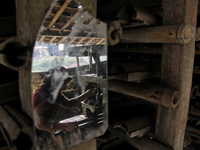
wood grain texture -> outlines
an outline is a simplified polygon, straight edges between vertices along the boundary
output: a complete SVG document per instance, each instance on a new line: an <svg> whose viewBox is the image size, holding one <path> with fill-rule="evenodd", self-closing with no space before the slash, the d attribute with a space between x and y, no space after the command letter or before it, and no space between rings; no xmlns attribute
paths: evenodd
<svg viewBox="0 0 200 150"><path fill-rule="evenodd" d="M17 37L21 38L23 41L27 42L31 52L32 54L34 44L40 27L44 18L46 14L53 4L51 3L56 1L54 0L41 0L43 1L37 0L16 0L16 10L17 30ZM22 109L25 113L31 117L32 117L32 104L31 83L31 60L30 60L26 68L20 70L19 73L19 90L21 102Z"/></svg>
<svg viewBox="0 0 200 150"><path fill-rule="evenodd" d="M170 146L175 150L179 150L183 149L183 144L186 124L189 106L189 102L190 92L192 80L193 67L195 48L195 37L197 8L198 4L198 0L190 0L192 1L184 0L163 0L162 2L164 15L163 16L163 24L166 25L176 24L187 23L191 24L193 29L194 33L190 42L186 44L182 45L178 44L163 44L163 48L161 72L161 84L166 86L170 88L174 88L180 90L181 93L180 98L181 102L177 108L169 108L159 105L158 108L156 128L156 135L160 142Z"/></svg>

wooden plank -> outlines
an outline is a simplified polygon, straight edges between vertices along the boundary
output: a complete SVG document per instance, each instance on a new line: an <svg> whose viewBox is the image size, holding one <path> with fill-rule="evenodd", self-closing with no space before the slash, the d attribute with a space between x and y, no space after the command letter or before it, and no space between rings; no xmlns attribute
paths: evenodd
<svg viewBox="0 0 200 150"><path fill-rule="evenodd" d="M0 100L0 105L8 103L15 101L20 101L20 97L18 96L14 96L10 97L4 98Z"/></svg>
<svg viewBox="0 0 200 150"><path fill-rule="evenodd" d="M95 38L91 38L91 39L87 41L84 45L85 46L90 44Z"/></svg>
<svg viewBox="0 0 200 150"><path fill-rule="evenodd" d="M66 7L66 9L73 10L78 10L78 8L70 7ZM58 8L62 7L62 5L58 5L60 4L56 5L56 7L60 7Z"/></svg>
<svg viewBox="0 0 200 150"><path fill-rule="evenodd" d="M41 36L40 41L39 39L39 43L40 45L43 41L45 37L46 36Z"/></svg>
<svg viewBox="0 0 200 150"><path fill-rule="evenodd" d="M126 136L126 133L119 129L113 129L113 128L109 126L108 129L108 131L119 137L121 139L133 146L141 150L171 150L170 148L166 147L163 145L153 140L151 140L148 138L144 136L140 138L135 137L133 138L128 138L130 137Z"/></svg>
<svg viewBox="0 0 200 150"><path fill-rule="evenodd" d="M71 41L66 44L68 45L74 42L78 37L74 37Z"/></svg>
<svg viewBox="0 0 200 150"><path fill-rule="evenodd" d="M81 38L85 39L88 38L89 40L89 41L86 42L86 43L82 41L80 42L85 43L84 46L87 44L88 45L96 45L96 44L95 40L94 42L90 42L90 40L93 41L94 40L99 38L95 37L80 37L66 36L49 36L48 38L47 36L43 42L48 43L52 38L50 37L62 37L62 39L61 40L57 39L54 40L53 43L60 43L58 45L63 42L64 39L70 38L74 41L70 41L70 43L68 43L68 45L75 41L76 39ZM100 44L103 45L103 43Z"/></svg>
<svg viewBox="0 0 200 150"><path fill-rule="evenodd" d="M16 10L17 30L17 37L18 37L28 44L27 47L29 47L31 56L32 56L32 52L35 42L36 37L37 39L38 32L44 19L49 8L51 5L50 10L54 6L50 4L52 4L53 0L31 1L17 0L15 1L16 5ZM33 118L32 109L32 100L31 83L31 70L32 64L31 60L30 60L26 68L22 69L19 70L19 90L21 103L21 107L24 112L32 118ZM39 10L38 8L39 5ZM23 9L26 8L28 9Z"/></svg>
<svg viewBox="0 0 200 150"><path fill-rule="evenodd" d="M10 117L10 116L2 106L0 106L0 115L1 113L0 117L0 121L3 125L3 126L6 130L7 131L11 141L16 140L21 132L21 130L17 123L13 120L14 119Z"/></svg>
<svg viewBox="0 0 200 150"><path fill-rule="evenodd" d="M151 131L149 130L153 127L149 126L146 126L148 127L145 127L141 129L128 133L128 136L131 138L135 137L139 137L139 138L145 135L146 132Z"/></svg>
<svg viewBox="0 0 200 150"><path fill-rule="evenodd" d="M73 46L75 46L79 45L82 41L86 39L87 38L82 38Z"/></svg>
<svg viewBox="0 0 200 150"><path fill-rule="evenodd" d="M135 20L144 22L144 24L149 25L153 24L154 25L160 25L161 23L161 21L158 15L154 13L153 12L146 9L141 8L137 6L134 6L135 10L132 14L132 19Z"/></svg>
<svg viewBox="0 0 200 150"><path fill-rule="evenodd" d="M57 37L62 36L66 36L70 35L71 31L72 30L63 30L63 32L57 31L60 29L51 29L51 31L44 31L40 32L40 36L47 36L45 37L52 36L59 36ZM78 36L85 37L87 36L89 31L82 31L84 32L80 31L73 31L73 34ZM93 37L97 36L97 33L96 32L92 32L94 33L89 37Z"/></svg>
<svg viewBox="0 0 200 150"><path fill-rule="evenodd" d="M200 129L199 131L198 127L194 127L187 125L186 130L193 133L200 135Z"/></svg>
<svg viewBox="0 0 200 150"><path fill-rule="evenodd" d="M57 37L58 36L53 36L49 42L46 44L50 45Z"/></svg>
<svg viewBox="0 0 200 150"><path fill-rule="evenodd" d="M189 114L196 115L196 116L200 116L200 109L192 108L189 109Z"/></svg>
<svg viewBox="0 0 200 150"><path fill-rule="evenodd" d="M56 14L53 18L49 25L47 26L46 30L50 29L52 26L56 21L62 13L66 8L71 1L72 0L66 0L65 2Z"/></svg>
<svg viewBox="0 0 200 150"><path fill-rule="evenodd" d="M63 30L67 28L73 21L77 16L78 16L79 12L78 10L73 16L73 17L68 20L67 23L59 30Z"/></svg>
<svg viewBox="0 0 200 150"><path fill-rule="evenodd" d="M101 44L104 40L104 38L103 38L97 42L96 45L97 45Z"/></svg>
<svg viewBox="0 0 200 150"><path fill-rule="evenodd" d="M23 133L25 133L29 135L32 139L34 138L33 125L31 121L24 115L14 108L12 106L8 105L3 105L3 106L5 109L12 117L20 127Z"/></svg>
<svg viewBox="0 0 200 150"><path fill-rule="evenodd" d="M64 37L56 44L57 46L63 42L67 37Z"/></svg>
<svg viewBox="0 0 200 150"><path fill-rule="evenodd" d="M161 84L170 88L174 88L180 90L180 103L178 107L174 108L169 108L159 105L157 112L156 133L156 137L160 142L172 147L175 150L179 150L183 149L184 137L187 119L189 106L190 93L192 80L193 66L195 50L195 38L194 33L190 42L184 45L178 44L163 44L162 64L161 71ZM196 30L196 24L197 12L198 0L194 0L190 1L186 0L162 0L163 12L163 24L166 25L188 23L186 24L191 24L193 31L197 31Z"/></svg>
<svg viewBox="0 0 200 150"><path fill-rule="evenodd" d="M71 16L66 16L68 15L61 14L60 16L68 18L71 18ZM57 14L52 12L48 15L55 15Z"/></svg>
<svg viewBox="0 0 200 150"><path fill-rule="evenodd" d="M156 78L160 77L160 71L153 71L151 72L142 72L128 73L113 75L109 76L108 79L109 80L115 79L119 80L128 81L139 81L152 78Z"/></svg>

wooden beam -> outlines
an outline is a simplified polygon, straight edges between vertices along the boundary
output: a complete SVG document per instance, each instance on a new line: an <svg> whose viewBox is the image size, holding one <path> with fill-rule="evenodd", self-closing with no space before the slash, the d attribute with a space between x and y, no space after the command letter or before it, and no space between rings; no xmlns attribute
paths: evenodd
<svg viewBox="0 0 200 150"><path fill-rule="evenodd" d="M46 36L41 36L40 41L39 39L39 43L40 45L43 41L45 37Z"/></svg>
<svg viewBox="0 0 200 150"><path fill-rule="evenodd" d="M78 38L80 37L73 37L72 40L71 40L67 43L66 43L65 47L66 47L72 43ZM71 37L70 36L70 38L71 38Z"/></svg>
<svg viewBox="0 0 200 150"><path fill-rule="evenodd" d="M16 140L21 132L21 130L19 126L14 120L7 112L4 108L5 107L0 106L0 115L1 113L0 117L0 121L3 125L3 126L6 130L7 131L11 141Z"/></svg>
<svg viewBox="0 0 200 150"><path fill-rule="evenodd" d="M63 15L62 16L67 18L71 18L71 16L66 15L62 14L59 16ZM56 15L58 13L55 13L51 12L50 15Z"/></svg>
<svg viewBox="0 0 200 150"><path fill-rule="evenodd" d="M91 42L96 38L91 38L91 39L87 41L84 45L85 46L90 44L90 42Z"/></svg>
<svg viewBox="0 0 200 150"><path fill-rule="evenodd" d="M117 136L121 139L133 146L141 150L173 150L170 148L166 147L163 145L159 143L144 136L140 138L135 137L133 138L129 138L123 130L117 129L113 129L113 128L109 126L108 129L108 131Z"/></svg>
<svg viewBox="0 0 200 150"><path fill-rule="evenodd" d="M153 12L146 9L141 8L137 6L134 6L135 10L132 14L132 19L135 20L144 22L144 24L149 25L153 24L154 25L161 25L161 20L157 14L153 13Z"/></svg>
<svg viewBox="0 0 200 150"><path fill-rule="evenodd" d="M180 104L175 108L168 108L164 106L159 105L157 111L156 134L157 139L161 142L171 147L175 150L179 150L183 149L184 138L187 119L189 106L190 94L191 87L192 81L193 68L195 49L195 36L193 35L189 43L183 45L179 44L163 44L162 64L161 69L161 76L160 80L162 85L170 88L174 88L180 90ZM190 1L186 0L162 0L163 12L163 24L165 25L180 24L184 23L191 24L193 31L196 31L196 22L197 14L198 0L194 0Z"/></svg>
<svg viewBox="0 0 200 150"><path fill-rule="evenodd" d="M48 37L51 36L49 37L54 36L60 37L64 36L68 36L71 32L71 31L66 32L54 31L42 31L44 32L40 32L40 36L44 36ZM81 37L86 37L88 35L88 31L84 31L83 33L79 32L74 32L73 31L74 35ZM93 37L98 36L96 35L98 34L94 33L90 36Z"/></svg>
<svg viewBox="0 0 200 150"><path fill-rule="evenodd" d="M79 11L77 11L73 16L73 17L69 19L67 23L60 29L60 31L63 30L69 26L78 15L79 13Z"/></svg>
<svg viewBox="0 0 200 150"><path fill-rule="evenodd" d="M47 26L46 30L50 29L52 26L56 21L62 13L66 8L67 6L71 1L72 0L66 0L64 4L62 6L57 13L53 18L49 25Z"/></svg>
<svg viewBox="0 0 200 150"><path fill-rule="evenodd" d="M78 10L78 8L68 7L66 7L66 9L77 10ZM56 5L56 7L62 7L62 5Z"/></svg>
<svg viewBox="0 0 200 150"><path fill-rule="evenodd" d="M86 39L87 38L82 38L73 46L75 46L79 45L82 41Z"/></svg>
<svg viewBox="0 0 200 150"><path fill-rule="evenodd" d="M140 72L130 73L126 73L114 75L108 76L108 80L117 79L117 80L130 81L139 81L152 78L156 78L160 77L160 71L153 71L151 72Z"/></svg>
<svg viewBox="0 0 200 150"><path fill-rule="evenodd" d="M47 44L49 45L58 37L56 36L52 37L51 39Z"/></svg>
<svg viewBox="0 0 200 150"><path fill-rule="evenodd" d="M14 96L10 97L4 98L0 100L0 105L8 103L15 101L20 101L20 96Z"/></svg>
<svg viewBox="0 0 200 150"><path fill-rule="evenodd" d="M198 127L194 127L187 125L186 130L190 132L195 133L199 135L200 135L200 129L199 131Z"/></svg>
<svg viewBox="0 0 200 150"><path fill-rule="evenodd" d="M63 42L67 37L64 37L56 44L57 46Z"/></svg>
<svg viewBox="0 0 200 150"><path fill-rule="evenodd" d="M104 38L103 38L97 42L96 45L97 45L101 44L104 40Z"/></svg>

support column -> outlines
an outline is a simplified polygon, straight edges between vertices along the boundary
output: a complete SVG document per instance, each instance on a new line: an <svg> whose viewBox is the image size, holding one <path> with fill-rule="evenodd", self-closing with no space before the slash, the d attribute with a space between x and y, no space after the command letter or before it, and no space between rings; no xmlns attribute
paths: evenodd
<svg viewBox="0 0 200 150"><path fill-rule="evenodd" d="M163 53L161 71L161 79L160 77L161 84L170 88L174 88L180 91L180 104L175 108L168 108L164 106L159 105L158 107L156 129L156 136L161 143L171 146L175 150L179 150L183 149L183 144L186 124L187 120L189 105L190 93L192 80L193 66L195 50L195 38L196 24L197 12L198 0L162 0L163 12L163 25L170 25L186 23L187 24L191 24L193 32L192 37L189 43L183 45L179 44L163 44Z"/></svg>

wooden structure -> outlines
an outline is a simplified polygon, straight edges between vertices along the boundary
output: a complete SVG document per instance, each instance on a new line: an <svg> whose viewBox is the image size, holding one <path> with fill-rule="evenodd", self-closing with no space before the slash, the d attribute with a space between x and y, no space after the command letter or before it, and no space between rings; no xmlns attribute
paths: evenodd
<svg viewBox="0 0 200 150"><path fill-rule="evenodd" d="M39 43L44 42L48 44L54 43L58 45L65 42L74 46L103 45L107 42L103 37L97 37L94 32L87 36L88 30L77 31L73 34L72 28L75 24L75 20L79 17L79 12L86 8L97 18L108 23L108 44L111 43L108 47L108 82L113 86L109 89L109 126L108 130L104 135L84 144L83 148L88 149L88 145L99 150L103 149L116 148L122 144L123 148L132 145L131 150L136 148L141 150L158 149L189 150L200 149L200 130L199 126L200 118L199 88L200 82L199 69L200 65L199 58L199 23L200 15L199 0L133 0L133 2L127 0L121 1L103 0L91 1L81 0L82 8L73 0L63 0L53 1L45 0L37 1L17 0L5 5L8 11L1 17L0 30L0 45L13 36L17 37L18 41L24 41L25 45L17 47L17 42L8 42L0 51L1 55L8 55L8 49L5 48L7 44L11 44L11 48L23 52L29 52L30 58L36 38ZM13 70L7 66L0 65L2 71L0 83L1 93L0 98L0 128L8 147L16 149L13 141L22 138L33 144L24 134L33 140L33 122L31 94L31 59L28 58L19 68ZM161 88L171 90L171 94L176 93L178 95L175 102L177 105L169 108L170 101L163 101L164 93ZM131 110L135 109L134 115L127 114L127 110ZM82 24L87 23L87 18L82 17ZM114 26L113 21L117 21L120 26ZM137 124L137 129L133 129L133 124ZM145 109L137 110L138 106ZM112 80L124 80L122 81L110 81ZM116 113L117 111L119 115L111 115ZM149 85L144 87L140 85ZM141 90L138 93L137 88ZM134 87L134 91L130 89ZM12 126L8 125L12 122ZM151 121L145 122L150 119Z"/></svg>
<svg viewBox="0 0 200 150"><path fill-rule="evenodd" d="M78 17L82 17L81 22L83 23L87 22L89 18L84 16L80 16L80 12L83 10L81 5L78 5L78 3L72 0L68 0L64 1L57 1L50 11L50 12L46 17L41 27L38 38L39 44L43 42L48 43L48 45L54 42L57 46L65 41L68 45L70 44L75 46L80 45L80 44L85 46L92 45L104 45L106 41L102 36L102 38L98 37L95 37L95 33L94 33L89 37L87 37L87 33L91 31L87 30L83 30L83 31L79 30L76 34L72 36L70 33L72 33L73 27L74 26L76 22L75 21Z"/></svg>

